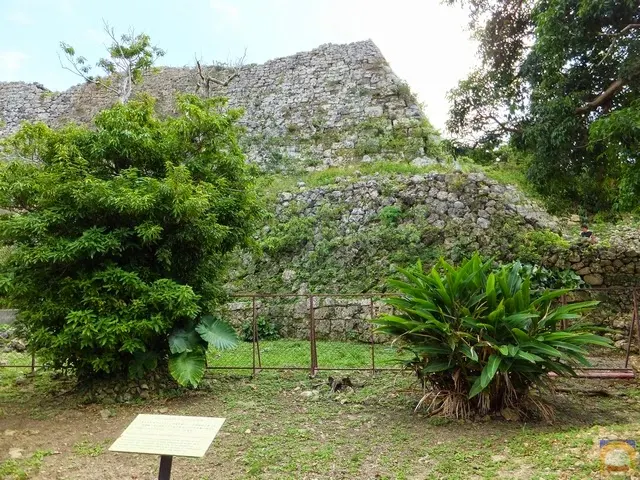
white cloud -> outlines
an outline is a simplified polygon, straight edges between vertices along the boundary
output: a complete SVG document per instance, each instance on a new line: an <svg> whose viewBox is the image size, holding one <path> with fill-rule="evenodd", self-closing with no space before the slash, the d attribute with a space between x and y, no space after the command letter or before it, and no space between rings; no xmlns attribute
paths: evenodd
<svg viewBox="0 0 640 480"><path fill-rule="evenodd" d="M32 18L28 14L23 11L16 10L10 12L6 15L6 19L11 23L15 25L26 26L32 24L33 22Z"/></svg>
<svg viewBox="0 0 640 480"><path fill-rule="evenodd" d="M0 51L0 80L10 81L11 80L19 80L19 73L24 63L28 57L26 54L16 51Z"/></svg>
<svg viewBox="0 0 640 480"><path fill-rule="evenodd" d="M210 6L214 11L217 14L222 18L223 22L230 26L235 27L239 25L240 9L239 11L238 7L226 0L210 0Z"/></svg>

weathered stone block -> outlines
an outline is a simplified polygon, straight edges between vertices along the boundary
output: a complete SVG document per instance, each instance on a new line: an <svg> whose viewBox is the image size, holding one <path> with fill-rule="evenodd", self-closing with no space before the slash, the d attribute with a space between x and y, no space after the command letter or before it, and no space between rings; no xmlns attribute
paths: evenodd
<svg viewBox="0 0 640 480"><path fill-rule="evenodd" d="M590 275L586 275L583 279L586 283L592 286L599 286L603 284L604 282L602 275L598 274L588 274Z"/></svg>

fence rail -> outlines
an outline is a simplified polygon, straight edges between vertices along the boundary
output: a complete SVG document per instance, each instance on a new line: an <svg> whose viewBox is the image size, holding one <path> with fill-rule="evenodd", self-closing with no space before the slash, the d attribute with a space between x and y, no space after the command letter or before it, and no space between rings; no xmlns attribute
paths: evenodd
<svg viewBox="0 0 640 480"><path fill-rule="evenodd" d="M244 293L232 295L236 310L228 312L235 327L244 334L245 341L239 348L221 353L209 353L207 365L208 370L227 370L250 371L254 376L264 370L289 370L308 371L312 375L324 370L366 371L375 372L400 370L399 366L393 367L389 362L396 356L387 337L376 333L370 320L383 310L392 313L393 309L385 304L383 299L398 295L391 293L346 294L315 293L303 294ZM624 368L628 367L634 332L640 349L640 317L638 313L638 287L601 287L575 290L568 297L562 296L559 302L564 304L582 295L605 295L609 293L616 293L621 302L629 305L629 310L624 309L624 315L631 313L626 328L626 354ZM271 340L261 329L260 319L275 315L288 319L283 339ZM29 368L33 374L42 365L36 365L36 357L32 354L30 365L0 365L0 368Z"/></svg>

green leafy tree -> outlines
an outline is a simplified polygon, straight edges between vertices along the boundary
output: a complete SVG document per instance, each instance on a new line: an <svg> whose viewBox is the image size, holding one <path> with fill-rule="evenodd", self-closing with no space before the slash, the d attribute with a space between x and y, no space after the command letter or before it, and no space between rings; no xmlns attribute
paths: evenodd
<svg viewBox="0 0 640 480"><path fill-rule="evenodd" d="M66 64L61 60L61 66L87 81L105 89L116 95L121 103L128 101L131 96L133 86L142 82L144 75L151 72L156 61L166 54L163 50L151 44L150 37L146 34L136 34L133 29L126 33L118 36L113 28L104 21L104 30L112 43L106 47L108 56L98 60L96 66L102 70L106 76L102 77L92 74L93 67L86 58L77 54L75 48L62 41L60 45Z"/></svg>
<svg viewBox="0 0 640 480"><path fill-rule="evenodd" d="M441 413L447 416L466 417L476 414L484 415L512 408L526 415L537 408L544 415L550 415L549 406L529 395L530 387L544 383L549 372L571 376L578 365L588 366L586 346L610 346L610 340L592 333L598 328L580 323L580 315L594 307L599 302L585 302L554 306L554 301L570 290L558 290L535 293L530 290L530 278L522 273L522 266L517 263L492 273L491 261L485 263L476 255L456 268L443 260L427 274L419 263L413 268L401 270L405 280L389 280L402 296L386 300L400 313L396 315L383 315L373 321L378 325L377 332L394 336L402 351L412 354L403 364L415 372L428 390L418 405L427 406L431 414ZM559 326L565 320L573 322L566 330L560 330Z"/></svg>
<svg viewBox="0 0 640 480"><path fill-rule="evenodd" d="M234 332L223 322L206 314L213 310L223 295L221 285L228 253L247 242L258 214L251 176L237 141L239 111L226 108L223 100L181 96L177 102L178 116L159 119L154 110L154 101L148 97L117 105L95 117L93 128L71 125L55 130L40 123L24 125L19 132L4 142L4 152L11 160L0 169L0 207L15 213L0 217L0 242L10 248L8 264L0 283L7 287L11 304L20 310L20 326L32 349L53 366L75 369L80 376L139 374L170 358L170 371L180 383L196 385L203 374L207 344L226 349L238 341Z"/></svg>
<svg viewBox="0 0 640 480"><path fill-rule="evenodd" d="M528 176L541 192L549 196L575 201L592 210L614 206L628 210L637 207L638 145L637 128L627 129L632 119L636 119L640 94L640 8L636 0L461 0L471 8L471 27L479 41L481 66L450 92L451 106L448 128L455 134L489 150L505 140L531 155ZM606 139L616 142L613 150Z"/></svg>

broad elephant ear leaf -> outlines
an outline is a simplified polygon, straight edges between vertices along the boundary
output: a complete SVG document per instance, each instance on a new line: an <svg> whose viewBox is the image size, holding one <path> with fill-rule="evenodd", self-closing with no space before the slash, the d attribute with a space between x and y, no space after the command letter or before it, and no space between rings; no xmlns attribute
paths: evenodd
<svg viewBox="0 0 640 480"><path fill-rule="evenodd" d="M144 374L153 370L157 367L158 359L158 354L155 352L145 351L147 352L136 352L133 356L133 360L129 366L129 376L133 378L141 378Z"/></svg>
<svg viewBox="0 0 640 480"><path fill-rule="evenodd" d="M200 323L196 326L196 330L202 339L215 348L221 350L229 349L235 347L240 341L238 336L234 329L226 322L210 315L202 316Z"/></svg>
<svg viewBox="0 0 640 480"><path fill-rule="evenodd" d="M205 352L202 348L196 350L172 355L169 358L168 365L169 371L173 378L182 386L188 386L197 387L204 375L206 365Z"/></svg>
<svg viewBox="0 0 640 480"><path fill-rule="evenodd" d="M204 346L202 340L198 334L194 329L187 330L183 329L177 329L169 336L169 346L171 354L177 354L194 351Z"/></svg>

